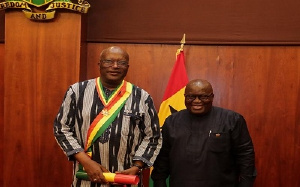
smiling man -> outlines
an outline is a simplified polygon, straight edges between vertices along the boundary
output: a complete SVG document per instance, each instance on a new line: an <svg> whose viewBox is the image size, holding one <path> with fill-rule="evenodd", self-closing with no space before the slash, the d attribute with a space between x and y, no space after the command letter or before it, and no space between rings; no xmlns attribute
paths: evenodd
<svg viewBox="0 0 300 187"><path fill-rule="evenodd" d="M214 97L213 89L211 85L208 81L200 79L190 81L186 86L185 93L185 101L186 109L173 114L166 119L162 129L163 143L162 148L154 164L154 169L151 175L154 182L154 187L166 187L166 180L170 175L170 187L248 187L252 187L256 176L254 147L243 116L233 111L214 106L212 105Z"/></svg>
<svg viewBox="0 0 300 187"><path fill-rule="evenodd" d="M117 185L109 182L102 173L107 172L119 173L129 175L139 175L142 169L152 166L161 147L162 142L158 118L152 98L146 91L124 80L129 67L129 57L128 53L119 47L113 46L102 51L100 55L100 60L98 64L100 69L100 77L73 84L69 88L66 93L64 99L54 123L54 133L56 140L70 160L74 162L74 174L72 186L81 187L109 187ZM141 186L140 182L137 186Z"/></svg>

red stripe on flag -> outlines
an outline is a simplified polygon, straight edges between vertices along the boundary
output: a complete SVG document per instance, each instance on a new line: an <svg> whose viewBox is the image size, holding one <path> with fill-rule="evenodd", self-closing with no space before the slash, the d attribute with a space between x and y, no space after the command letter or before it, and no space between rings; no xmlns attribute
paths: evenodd
<svg viewBox="0 0 300 187"><path fill-rule="evenodd" d="M180 50L180 52L177 56L176 61L174 66L165 91L162 103L161 103L158 115L159 117L160 124L162 127L164 120L165 122L166 117L171 114L170 107L173 107L174 103L174 102L170 101L176 99L176 102L182 102L182 106L176 106L176 110L181 110L185 108L183 91L179 92L179 91L185 87L188 82L188 79L185 66L184 52ZM150 178L149 179L149 187L153 187L153 181L150 176ZM167 187L169 187L169 179L167 179ZM177 96L176 98L175 94L181 94ZM179 98L177 97L182 97L182 99L177 99ZM152 170L150 170L150 175L151 175Z"/></svg>
<svg viewBox="0 0 300 187"><path fill-rule="evenodd" d="M186 72L184 56L184 52L182 50L177 56L176 61L174 66L170 77L167 86L166 90L163 97L163 101L173 95L186 85L188 82L188 78Z"/></svg>

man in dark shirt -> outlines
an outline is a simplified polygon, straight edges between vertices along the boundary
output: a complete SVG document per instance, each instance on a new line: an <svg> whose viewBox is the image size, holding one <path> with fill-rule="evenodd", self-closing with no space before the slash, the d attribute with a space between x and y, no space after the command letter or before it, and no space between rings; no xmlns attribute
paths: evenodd
<svg viewBox="0 0 300 187"><path fill-rule="evenodd" d="M212 105L214 96L211 84L205 80L197 79L189 82L186 87L185 92L185 101L186 109L173 114L166 119L162 128L163 143L162 148L154 164L154 169L151 175L154 182L154 187L166 187L166 180L170 175L170 187L252 187L256 176L254 147L243 116L233 111L217 107Z"/></svg>

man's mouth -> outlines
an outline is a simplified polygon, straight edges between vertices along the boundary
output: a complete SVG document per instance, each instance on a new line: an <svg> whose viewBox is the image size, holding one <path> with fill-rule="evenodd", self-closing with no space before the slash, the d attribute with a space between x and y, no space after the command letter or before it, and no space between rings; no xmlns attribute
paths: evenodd
<svg viewBox="0 0 300 187"><path fill-rule="evenodd" d="M198 110L203 109L203 105L193 105L192 108Z"/></svg>
<svg viewBox="0 0 300 187"><path fill-rule="evenodd" d="M107 72L111 75L115 75L114 76L119 74L119 72Z"/></svg>

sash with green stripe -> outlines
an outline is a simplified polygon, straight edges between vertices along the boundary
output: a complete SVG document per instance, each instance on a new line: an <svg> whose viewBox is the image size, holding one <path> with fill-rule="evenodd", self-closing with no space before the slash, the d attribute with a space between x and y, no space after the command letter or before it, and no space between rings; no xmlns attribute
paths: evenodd
<svg viewBox="0 0 300 187"><path fill-rule="evenodd" d="M126 101L130 95L132 91L133 85L130 83L123 80L122 82L112 94L107 98L103 89L102 85L100 81L100 77L99 77L97 78L96 79L96 87L99 97L102 102L104 106L103 110L98 114L90 126L89 130L88 130L86 142L85 147L85 151L91 158L92 156L92 151L91 146L103 133L107 128L114 120L124 105ZM81 164L79 164L79 169L76 173L76 177L81 179L88 180L88 177Z"/></svg>
<svg viewBox="0 0 300 187"><path fill-rule="evenodd" d="M100 77L99 76L96 80L96 86L99 97L101 100L104 106L103 110L102 110L94 120L91 125L88 131L87 138L85 146L85 151L89 154L91 151L91 146L102 134L107 128L114 120L130 95L132 91L133 85L130 83L123 80L122 82L114 92L107 98L104 92L102 85L100 81Z"/></svg>

